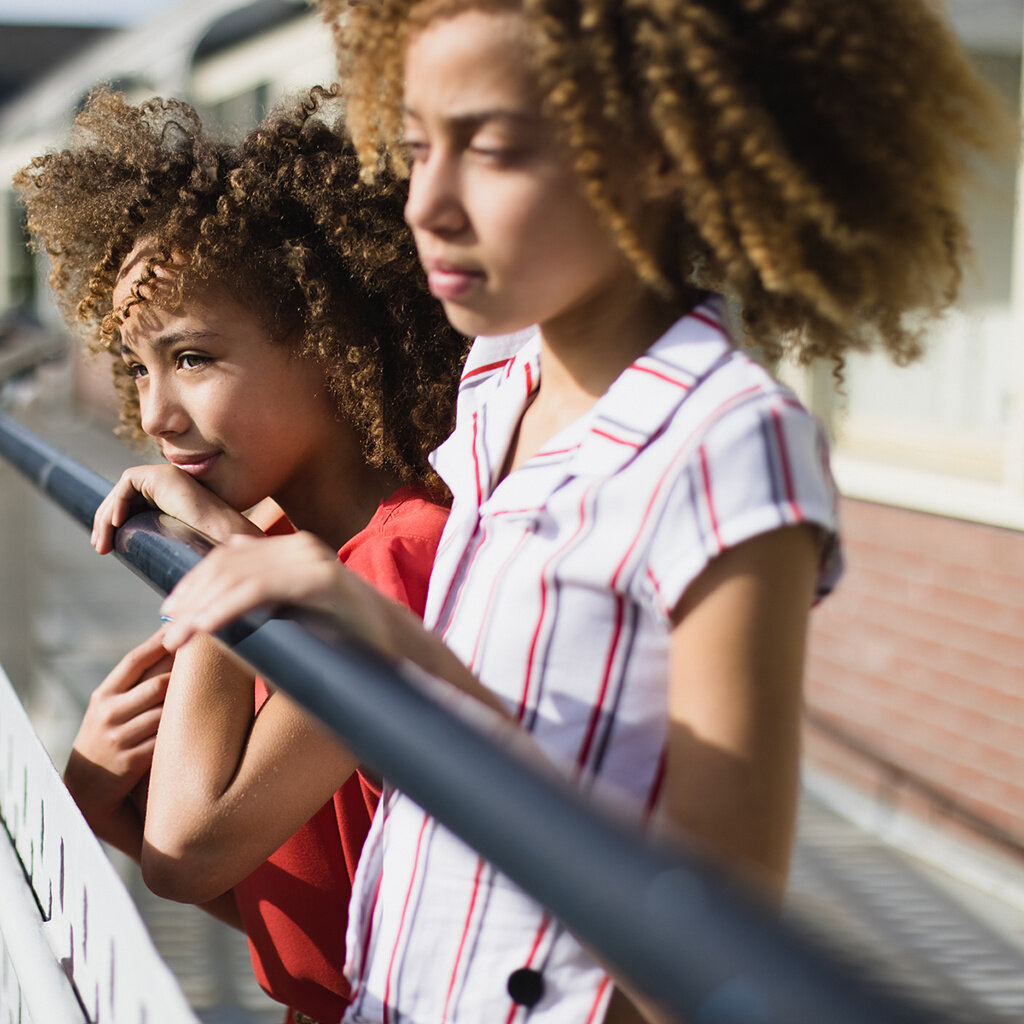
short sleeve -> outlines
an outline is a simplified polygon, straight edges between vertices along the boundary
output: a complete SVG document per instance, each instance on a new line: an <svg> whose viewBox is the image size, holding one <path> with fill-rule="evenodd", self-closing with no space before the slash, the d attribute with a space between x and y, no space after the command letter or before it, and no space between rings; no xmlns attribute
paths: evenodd
<svg viewBox="0 0 1024 1024"><path fill-rule="evenodd" d="M392 600L409 608L422 618L425 606L430 573L436 548L436 540L413 537L406 538L378 536L356 548L349 556L341 559L346 566Z"/></svg>
<svg viewBox="0 0 1024 1024"><path fill-rule="evenodd" d="M429 581L435 555L447 515L447 509L412 495L413 488L404 488L387 500L365 530L358 534L339 550L338 558L347 567L395 602L402 604L423 618Z"/></svg>
<svg viewBox="0 0 1024 1024"><path fill-rule="evenodd" d="M834 587L842 571L842 556L838 538L838 496L830 469L827 440L818 421L788 391L764 392L713 420L693 443L686 445L671 472L650 547L646 573L647 596L667 619L687 588L718 553L752 538L789 525L808 523L821 528L821 550L817 586L818 600Z"/></svg>

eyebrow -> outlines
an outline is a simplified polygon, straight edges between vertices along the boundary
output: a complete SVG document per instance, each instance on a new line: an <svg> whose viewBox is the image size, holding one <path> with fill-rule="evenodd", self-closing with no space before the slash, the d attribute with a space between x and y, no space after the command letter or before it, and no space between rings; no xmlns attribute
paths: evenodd
<svg viewBox="0 0 1024 1024"><path fill-rule="evenodd" d="M208 330L194 330L185 329L160 335L149 343L155 348L166 349L182 343L189 344L218 337L216 332ZM120 345L120 353L124 355L129 354L134 355L135 353L131 346L122 341Z"/></svg>
<svg viewBox="0 0 1024 1024"><path fill-rule="evenodd" d="M540 123L545 120L541 114L506 108L497 107L474 111L469 111L442 116L442 121L458 126L472 127L494 120L523 124L531 124ZM420 120L420 116L413 108L403 105L402 110L402 116Z"/></svg>

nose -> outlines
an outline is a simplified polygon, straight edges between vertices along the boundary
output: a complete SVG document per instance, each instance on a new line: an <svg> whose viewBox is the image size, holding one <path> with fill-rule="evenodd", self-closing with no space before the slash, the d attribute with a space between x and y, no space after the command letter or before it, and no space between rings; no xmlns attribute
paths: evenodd
<svg viewBox="0 0 1024 1024"><path fill-rule="evenodd" d="M188 428L189 420L185 409L172 383L158 373L151 373L146 379L144 386L139 388L140 422L145 433L154 438L161 438L184 433Z"/></svg>
<svg viewBox="0 0 1024 1024"><path fill-rule="evenodd" d="M457 161L446 153L442 147L433 147L429 156L414 163L410 177L408 197L405 208L405 219L413 230L424 231L442 235L452 235L464 230L468 223L468 216L463 202L461 172Z"/></svg>

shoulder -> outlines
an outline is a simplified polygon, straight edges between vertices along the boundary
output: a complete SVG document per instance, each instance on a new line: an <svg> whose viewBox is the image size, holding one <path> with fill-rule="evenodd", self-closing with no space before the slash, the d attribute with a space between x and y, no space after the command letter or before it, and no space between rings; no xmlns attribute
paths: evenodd
<svg viewBox="0 0 1024 1024"><path fill-rule="evenodd" d="M673 440L690 448L712 439L745 438L756 443L763 432L784 427L809 433L824 443L824 434L818 421L802 404L794 393L732 340L720 309L710 303L682 321L647 354L666 367L673 367L684 384L686 392L667 425L667 433L674 435Z"/></svg>
<svg viewBox="0 0 1024 1024"><path fill-rule="evenodd" d="M839 497L830 469L828 440L822 425L801 403L794 393L746 354L731 346L700 376L654 443L662 453L652 461L659 491L648 567L664 611L670 611L686 588L715 556L752 538L789 526L807 524L816 528L820 539L819 596L831 590L843 568L838 536Z"/></svg>
<svg viewBox="0 0 1024 1024"><path fill-rule="evenodd" d="M422 616L433 562L448 513L448 509L432 501L426 491L417 487L404 487L383 501L368 525L341 548L338 555L340 561L391 599L405 605Z"/></svg>
<svg viewBox="0 0 1024 1024"><path fill-rule="evenodd" d="M436 547L448 516L449 509L432 498L427 490L415 484L402 487L384 500L368 527L381 538L400 538L404 540L415 538L433 542Z"/></svg>

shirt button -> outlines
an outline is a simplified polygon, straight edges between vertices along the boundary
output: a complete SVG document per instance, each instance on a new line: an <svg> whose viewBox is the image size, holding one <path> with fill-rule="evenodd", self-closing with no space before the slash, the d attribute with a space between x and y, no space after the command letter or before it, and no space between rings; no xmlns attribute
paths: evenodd
<svg viewBox="0 0 1024 1024"><path fill-rule="evenodd" d="M544 983L542 975L533 968L523 967L512 972L508 977L507 986L508 993L514 1002L523 1006L532 1007L538 1003L544 994Z"/></svg>

